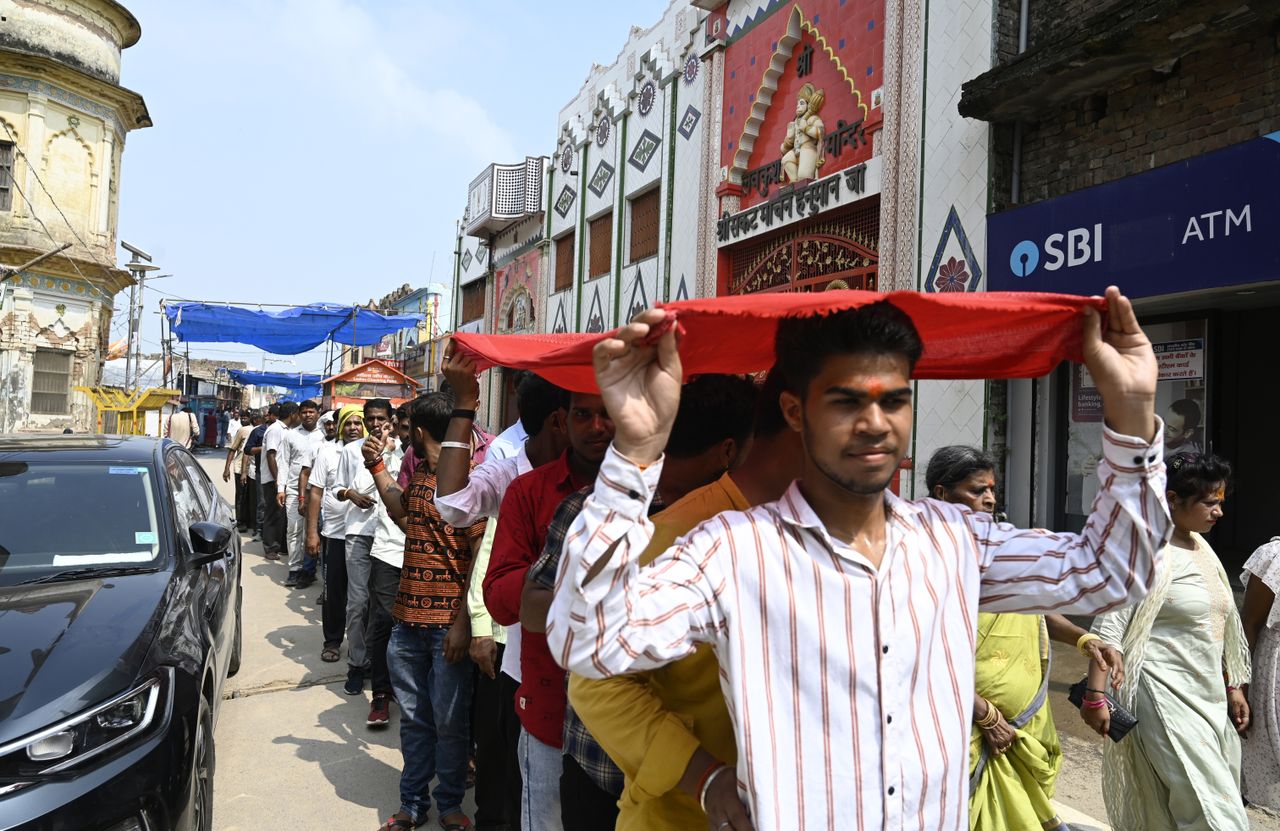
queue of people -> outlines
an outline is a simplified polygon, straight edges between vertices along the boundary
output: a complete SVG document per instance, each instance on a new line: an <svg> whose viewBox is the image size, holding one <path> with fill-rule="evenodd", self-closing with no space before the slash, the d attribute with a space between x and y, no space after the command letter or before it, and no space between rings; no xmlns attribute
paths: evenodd
<svg viewBox="0 0 1280 831"><path fill-rule="evenodd" d="M1248 828L1243 798L1280 807L1280 709L1275 700L1280 651L1280 537L1258 551L1246 566L1245 612L1237 615L1226 575L1204 537L1220 515L1231 476L1225 461L1194 452L1164 458L1163 425L1154 410L1156 360L1127 300L1112 289L1107 322L1086 313L1084 357L1102 398L1105 421L1098 496L1082 533L1021 529L995 519L996 461L975 447L943 447L927 464L928 498L909 503L887 489L912 439L912 372L923 346L912 320L889 303L779 323L775 365L760 382L725 374L683 379L675 335L651 309L595 347L597 393L566 391L527 371L515 388L520 420L496 439L478 428L479 385L475 365L460 351L445 356L443 388L398 407L378 398L322 416L311 401L252 414L231 440L226 476L237 475L237 516L243 527L260 527L268 560L288 556L290 584L306 587L318 568L323 580L322 660L347 663L346 693L370 696L369 728L386 727L397 708L402 759L399 802L379 831L417 828L434 815L443 830L876 828L1067 829L1052 804L1063 755L1049 704L1050 641L1071 645L1090 661L1080 717L1103 736L1117 707L1138 717L1128 737L1107 744L1103 788L1114 827L1127 829ZM473 762L476 817L462 810ZM1064 615L1095 616L1088 632Z"/></svg>

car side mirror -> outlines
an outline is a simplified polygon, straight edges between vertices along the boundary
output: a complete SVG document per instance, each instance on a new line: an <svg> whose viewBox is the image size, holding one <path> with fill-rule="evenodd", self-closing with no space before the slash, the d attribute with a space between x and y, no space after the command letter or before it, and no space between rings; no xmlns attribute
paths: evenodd
<svg viewBox="0 0 1280 831"><path fill-rule="evenodd" d="M197 522L190 526L189 533L194 554L193 564L202 565L225 556L229 548L231 540L231 531L226 527L217 523L205 522Z"/></svg>

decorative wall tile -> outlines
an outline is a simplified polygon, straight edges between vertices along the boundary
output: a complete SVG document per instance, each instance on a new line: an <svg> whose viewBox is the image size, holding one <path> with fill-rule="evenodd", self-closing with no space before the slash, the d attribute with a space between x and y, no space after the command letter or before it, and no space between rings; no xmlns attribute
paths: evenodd
<svg viewBox="0 0 1280 831"><path fill-rule="evenodd" d="M701 118L701 112L692 105L688 105L677 129L677 130L686 140L691 137Z"/></svg>
<svg viewBox="0 0 1280 831"><path fill-rule="evenodd" d="M563 218L567 217L569 212L572 207L576 197L576 191L568 185L564 185L554 207L556 212Z"/></svg>
<svg viewBox="0 0 1280 831"><path fill-rule="evenodd" d="M639 171L644 172L652 158L656 155L661 142L660 138L646 128L639 137L628 159L629 163Z"/></svg>
<svg viewBox="0 0 1280 831"><path fill-rule="evenodd" d="M594 173L588 185L588 189L598 197L602 196L612 180L615 171L612 165L602 159L598 164Z"/></svg>

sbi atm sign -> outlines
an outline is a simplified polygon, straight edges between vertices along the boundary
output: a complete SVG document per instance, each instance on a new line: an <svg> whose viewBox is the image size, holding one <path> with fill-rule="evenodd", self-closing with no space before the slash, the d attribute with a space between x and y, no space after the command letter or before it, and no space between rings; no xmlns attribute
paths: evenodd
<svg viewBox="0 0 1280 831"><path fill-rule="evenodd" d="M1056 271L1064 267L1073 267L1092 262L1102 263L1103 251L1102 223L1097 223L1091 228L1076 228L1063 233L1052 233L1039 244L1032 240L1023 240L1015 245L1010 256L1010 269L1018 277L1028 277L1040 267L1049 272Z"/></svg>
<svg viewBox="0 0 1280 831"><path fill-rule="evenodd" d="M1086 295L1101 294L1107 285L1115 284L1132 297L1160 295L1280 279L1280 190L1273 187L1280 178L1280 132L1198 157L988 217L988 289L1004 291L1045 291Z"/></svg>

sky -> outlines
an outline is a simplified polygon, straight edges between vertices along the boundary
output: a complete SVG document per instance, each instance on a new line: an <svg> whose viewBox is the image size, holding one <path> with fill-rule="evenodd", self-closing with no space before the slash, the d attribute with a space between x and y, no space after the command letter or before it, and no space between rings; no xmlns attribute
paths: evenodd
<svg viewBox="0 0 1280 831"><path fill-rule="evenodd" d="M122 172L118 236L150 253L166 278L147 283L142 352L159 351L161 298L265 304L354 303L380 298L401 286L451 285L456 224L465 206L467 184L491 162L512 162L554 151L558 112L576 95L593 64L613 64L633 25L651 27L674 0L585 0L457 2L434 0L226 0L196 3L167 0L123 0L142 25L142 39L124 53L121 84L143 96L155 126L128 134ZM271 357L249 346L190 343L190 356L241 361L273 371L321 372L323 353ZM118 295L113 337L124 336L128 292Z"/></svg>

